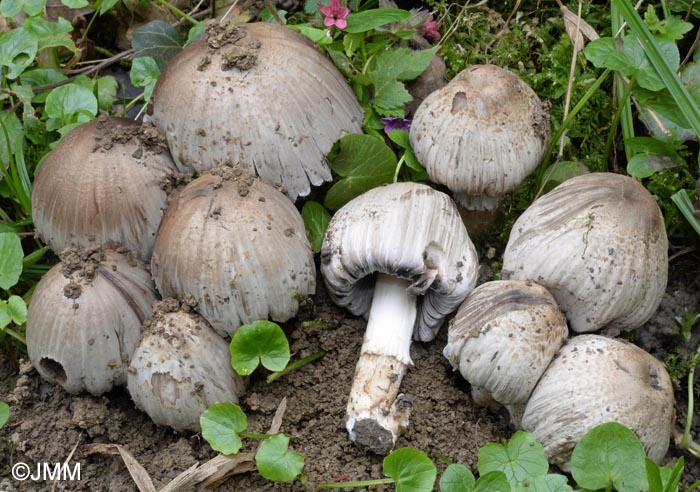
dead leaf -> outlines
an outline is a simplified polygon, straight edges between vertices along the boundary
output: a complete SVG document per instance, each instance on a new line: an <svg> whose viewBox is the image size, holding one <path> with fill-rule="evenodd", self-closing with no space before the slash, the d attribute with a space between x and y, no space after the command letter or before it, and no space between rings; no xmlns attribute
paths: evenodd
<svg viewBox="0 0 700 492"><path fill-rule="evenodd" d="M576 51L580 51L585 47L584 36L591 41L599 39L599 36L593 27L584 20L579 18L579 17L565 6L561 5L560 9L563 15L566 30Z"/></svg>

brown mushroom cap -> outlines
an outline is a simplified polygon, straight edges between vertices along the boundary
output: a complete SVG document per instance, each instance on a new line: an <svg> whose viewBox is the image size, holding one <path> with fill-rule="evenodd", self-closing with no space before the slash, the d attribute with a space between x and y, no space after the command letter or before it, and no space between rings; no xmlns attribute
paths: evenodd
<svg viewBox="0 0 700 492"><path fill-rule="evenodd" d="M611 173L593 173L569 179L536 201L521 215L513 226L505 252L502 274L505 279L530 279L544 286L550 291L569 320L571 329L577 332L593 331L605 327L626 330L637 328L647 321L657 309L665 291L668 272L667 240L663 217L654 198L642 185L632 178Z"/></svg>
<svg viewBox="0 0 700 492"><path fill-rule="evenodd" d="M630 428L640 439L650 459L658 463L663 459L668 448L674 417L674 396L672 383L663 363L633 344L620 340L594 335L582 335L570 339L561 349L535 388L524 410L521 427L532 434L541 442L550 461L567 471L573 448L583 435L598 424L611 421L616 421Z"/></svg>
<svg viewBox="0 0 700 492"><path fill-rule="evenodd" d="M418 160L426 169L432 181L445 185L455 194L455 199L469 210L488 210L496 208L500 197L516 188L537 166L548 146L550 138L548 111L530 87L510 71L493 65L475 65L460 72L447 86L428 95L416 112L410 131L411 144Z"/></svg>
<svg viewBox="0 0 700 492"><path fill-rule="evenodd" d="M200 172L228 162L238 163L271 185L283 185L292 200L310 193L310 187L332 179L325 155L329 152L334 142L346 133L361 133L363 112L354 94L343 77L315 45L294 30L269 23L252 23L241 26L209 26L207 35L179 53L169 64L159 79L153 93L153 122L165 131L174 159L181 165Z"/></svg>
<svg viewBox="0 0 700 492"><path fill-rule="evenodd" d="M113 246L122 245L144 261L150 259L156 232L164 210L167 206L167 196L161 185L164 178L177 170L166 147L164 138L155 127L122 118L100 117L73 130L48 154L38 172L34 183L32 199L33 219L39 236L57 253L71 246L85 249L98 244Z"/></svg>
<svg viewBox="0 0 700 492"><path fill-rule="evenodd" d="M169 207L158 232L151 263L153 276L160 293L166 297L183 298L190 294L197 302L200 314L223 336L230 335L242 324L269 317L281 323L296 315L300 297L313 294L315 290L315 265L302 218L290 200L277 190L237 168L222 167L199 177L182 189Z"/></svg>
<svg viewBox="0 0 700 492"><path fill-rule="evenodd" d="M378 272L406 279L412 282L409 291L415 295L425 294L418 299L418 311L414 335L417 339L428 341L434 338L445 317L457 308L475 286L478 264L476 252L453 201L447 195L422 184L407 182L387 185L370 190L346 204L333 216L324 239L321 255L321 270L330 295L336 304L343 306L356 315L367 316L371 308L374 289L373 273Z"/></svg>

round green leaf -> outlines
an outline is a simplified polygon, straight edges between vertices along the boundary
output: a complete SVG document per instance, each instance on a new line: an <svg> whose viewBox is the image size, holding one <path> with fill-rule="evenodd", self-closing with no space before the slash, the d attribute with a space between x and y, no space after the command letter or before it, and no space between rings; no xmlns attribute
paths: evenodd
<svg viewBox="0 0 700 492"><path fill-rule="evenodd" d="M468 468L461 464L452 464L447 467L440 480L440 492L470 492L473 490L475 483L475 479L472 473Z"/></svg>
<svg viewBox="0 0 700 492"><path fill-rule="evenodd" d="M493 471L481 475L479 479L476 482L473 492L511 492L511 486L505 474L500 471Z"/></svg>
<svg viewBox="0 0 700 492"><path fill-rule="evenodd" d="M11 295L7 302L8 310L11 319L15 324L20 325L26 322L27 311L27 307L22 297L15 295Z"/></svg>
<svg viewBox="0 0 700 492"><path fill-rule="evenodd" d="M0 67L7 67L6 77L11 80L16 79L27 67L33 63L38 50L38 41L32 34L22 27L19 27L0 35Z"/></svg>
<svg viewBox="0 0 700 492"><path fill-rule="evenodd" d="M202 430L202 435L214 450L221 452L223 454L235 454L240 450L242 443L238 433L244 431L247 426L247 418L239 406L229 402L222 402L211 405L200 417L200 423Z"/></svg>
<svg viewBox="0 0 700 492"><path fill-rule="evenodd" d="M633 432L621 424L614 422L610 422L596 426L584 435L574 449L571 460L571 473L579 486L589 489L604 489L611 485L619 492L632 492L646 489L645 451L639 440Z"/></svg>
<svg viewBox="0 0 700 492"><path fill-rule="evenodd" d="M409 448L402 448L393 452L386 457L383 462L383 470L385 475L395 480L396 488L396 492L431 492L437 475L437 470L433 462L423 452Z"/></svg>
<svg viewBox="0 0 700 492"><path fill-rule="evenodd" d="M282 433L269 438L263 442L261 444L255 458L259 473L266 479L281 482L286 482L293 481L302 471L304 464L304 456L298 453L287 450L290 438Z"/></svg>
<svg viewBox="0 0 700 492"><path fill-rule="evenodd" d="M10 409L9 405L3 402L0 402L0 428L2 428L6 423L9 419L10 413Z"/></svg>
<svg viewBox="0 0 700 492"><path fill-rule="evenodd" d="M502 471L511 485L515 485L525 479L546 474L549 466L542 446L532 434L522 431L517 431L505 446L495 443L488 444L480 449L478 453L478 470L481 475L493 471Z"/></svg>
<svg viewBox="0 0 700 492"><path fill-rule="evenodd" d="M282 329L275 323L263 319L250 324L244 325L237 329L230 344L231 364L239 375L249 375L257 368L260 363L269 370L274 372L283 370L289 361L290 357L289 345Z"/></svg>
<svg viewBox="0 0 700 492"><path fill-rule="evenodd" d="M70 125L89 121L96 116L98 109L98 102L95 96L91 90L75 83L71 83L54 89L46 98L45 110L49 118L47 125L47 129L51 131Z"/></svg>
<svg viewBox="0 0 700 492"><path fill-rule="evenodd" d="M514 488L515 492L572 492L572 487L568 485L568 480L565 476L557 474L550 474L546 475L542 475L527 479L520 483Z"/></svg>
<svg viewBox="0 0 700 492"><path fill-rule="evenodd" d="M7 290L14 286L18 281L22 271L22 262L24 255L21 244L21 240L17 234L8 232L0 233L0 288Z"/></svg>

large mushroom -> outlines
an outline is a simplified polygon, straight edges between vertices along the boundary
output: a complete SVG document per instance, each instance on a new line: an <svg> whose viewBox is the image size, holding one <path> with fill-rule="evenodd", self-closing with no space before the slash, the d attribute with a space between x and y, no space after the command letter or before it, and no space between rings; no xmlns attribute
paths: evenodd
<svg viewBox="0 0 700 492"><path fill-rule="evenodd" d="M674 417L674 396L672 383L663 363L633 344L621 340L595 335L582 335L571 339L561 348L535 388L522 413L521 428L533 434L542 444L550 462L568 472L572 450L583 435L598 424L610 421L616 421L630 428L639 438L649 458L658 463L664 458L669 445Z"/></svg>
<svg viewBox="0 0 700 492"><path fill-rule="evenodd" d="M571 329L577 332L587 332L606 327L622 330L635 329L647 321L657 309L665 291L668 271L667 240L663 217L653 196L633 178L610 173L594 173L569 179L536 201L521 215L513 226L505 252L502 273L504 279L530 279L546 287L552 294L568 319Z"/></svg>
<svg viewBox="0 0 700 492"><path fill-rule="evenodd" d="M411 361L410 350L412 334L419 340L432 340L445 317L459 305L475 286L478 264L476 253L454 203L448 196L425 185L414 183L396 183L371 190L349 202L335 214L328 227L321 252L321 270L331 298L354 314L368 317L368 323L347 407L347 428L352 439L378 453L386 453L391 449L401 431L407 426L409 409L398 396L401 381Z"/></svg>
<svg viewBox="0 0 700 492"><path fill-rule="evenodd" d="M276 321L283 322L294 316L298 310L299 299L314 293L316 269L302 218L292 202L280 192L237 167L221 167L199 177L182 189L169 207L158 231L151 264L156 285L163 296L183 299L190 294L197 302L199 312L221 336L231 335L240 325L269 317Z"/></svg>
<svg viewBox="0 0 700 492"><path fill-rule="evenodd" d="M206 35L173 58L159 79L153 93L153 122L165 132L173 157L181 165L200 172L227 162L240 162L248 172L259 175L262 180L274 186L282 185L292 200L310 193L310 186L332 180L332 176L325 157L335 141L347 133L361 133L363 112L353 92L343 77L328 59L310 41L291 29L268 23L253 23L239 26L210 23Z"/></svg>
<svg viewBox="0 0 700 492"><path fill-rule="evenodd" d="M501 197L516 188L537 166L548 146L550 138L548 111L531 88L511 71L492 65L475 65L462 71L445 87L430 94L416 111L410 132L410 141L418 160L426 169L432 181L444 185L454 193L455 200L468 210L482 211L496 209Z"/></svg>
<svg viewBox="0 0 700 492"><path fill-rule="evenodd" d="M546 289L530 281L496 281L483 284L475 289L460 307L450 326L447 344L443 354L471 385L473 398L477 404L484 406L525 404L535 386L568 334L566 321L554 299Z"/></svg>
<svg viewBox="0 0 700 492"><path fill-rule="evenodd" d="M91 122L75 128L48 154L37 174L32 193L32 214L37 233L54 251L59 253L70 246L85 249L95 245L124 246L134 255L145 261L150 259L157 229L167 204L167 194L162 188L163 179L178 171L167 149L164 136L153 126L126 119L101 116Z"/></svg>
<svg viewBox="0 0 700 492"><path fill-rule="evenodd" d="M115 251L95 247L81 253L74 249L68 249L61 256L62 261L46 273L38 284L29 305L26 335L28 355L39 373L46 380L59 384L71 394L85 390L98 396L126 382L126 371L141 331L141 324L151 316L151 305L158 298L151 277L143 264Z"/></svg>

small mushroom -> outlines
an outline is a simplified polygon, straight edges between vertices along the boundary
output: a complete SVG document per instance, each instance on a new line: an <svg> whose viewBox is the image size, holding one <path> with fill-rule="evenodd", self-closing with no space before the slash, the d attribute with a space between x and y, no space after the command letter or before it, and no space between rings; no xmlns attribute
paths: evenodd
<svg viewBox="0 0 700 492"><path fill-rule="evenodd" d="M522 414L521 428L533 434L542 444L549 461L568 472L573 448L583 435L597 425L610 421L616 421L630 428L641 441L649 458L659 464L668 449L674 417L674 395L671 381L663 363L633 344L621 340L595 335L583 335L570 339L561 349L535 388Z"/></svg>
<svg viewBox="0 0 700 492"><path fill-rule="evenodd" d="M632 178L611 173L593 173L569 179L536 201L521 215L513 226L505 252L502 274L503 279L531 279L549 290L567 317L572 331L589 332L605 327L620 330L632 330L644 324L657 309L665 291L668 271L667 240L663 217L654 198L642 185Z"/></svg>
<svg viewBox="0 0 700 492"><path fill-rule="evenodd" d="M411 361L410 348L412 333L418 340L432 340L445 317L459 305L475 286L478 264L476 253L454 204L448 196L425 185L414 183L396 183L371 190L349 202L334 215L327 229L321 253L321 270L330 295L336 304L345 307L354 314L368 317L368 323L347 407L347 426L351 439L378 453L386 453L392 448L399 434L408 424L410 403L398 395L401 381Z"/></svg>
<svg viewBox="0 0 700 492"><path fill-rule="evenodd" d="M410 142L418 160L426 169L432 181L445 185L454 193L455 200L468 210L495 210L503 195L515 189L537 166L548 146L550 139L548 110L531 88L510 71L493 65L475 65L460 72L447 86L430 94L417 109L410 131Z"/></svg>
<svg viewBox="0 0 700 492"><path fill-rule="evenodd" d="M312 185L316 186L333 179L325 157L335 141L347 133L362 133L363 112L353 92L341 74L314 44L292 29L263 22L237 26L212 23L208 25L206 35L173 58L159 79L153 93L153 122L165 132L173 156L180 165L200 172L230 162L240 163L247 170L273 186L282 185L292 200L309 194Z"/></svg>
<svg viewBox="0 0 700 492"><path fill-rule="evenodd" d="M75 128L48 154L37 174L32 193L33 220L38 234L56 253L69 247L88 248L100 243L111 247L122 245L144 261L150 259L156 232L164 210L167 206L167 194L161 187L162 181L177 169L168 152L164 138L154 126L125 119L102 116L91 122Z"/></svg>
<svg viewBox="0 0 700 492"><path fill-rule="evenodd" d="M194 180L181 190L167 210L157 235L151 266L156 285L163 296L182 298L190 295L198 302L198 311L222 337L230 335L242 324L269 318L282 323L297 314L300 299L315 292L315 265L302 218L292 202L280 192L239 168L220 167Z"/></svg>
<svg viewBox="0 0 700 492"><path fill-rule="evenodd" d="M443 354L471 385L473 398L478 405L492 406L496 403L511 405L526 403L530 394L555 354L567 337L568 331L565 319L552 296L545 288L528 281L494 281L483 284L475 289L460 307L449 329L448 341Z"/></svg>
<svg viewBox="0 0 700 492"><path fill-rule="evenodd" d="M144 324L144 332L136 348L128 372L128 390L137 407L146 412L156 424L169 426L179 431L187 430L200 431L199 416L212 404L226 401L237 403L244 389L244 380L232 370L228 344L218 336L205 320L193 311L193 303L190 299L181 304L172 298L156 303L153 312L153 318Z"/></svg>
<svg viewBox="0 0 700 492"><path fill-rule="evenodd" d="M46 273L37 285L28 308L26 336L28 354L34 366L44 379L60 385L69 393L88 392L99 395L126 383L126 370L141 331L141 324L150 317L152 304L158 297L145 265L115 251L95 247L81 254L75 249L68 249L61 256L62 261Z"/></svg>

